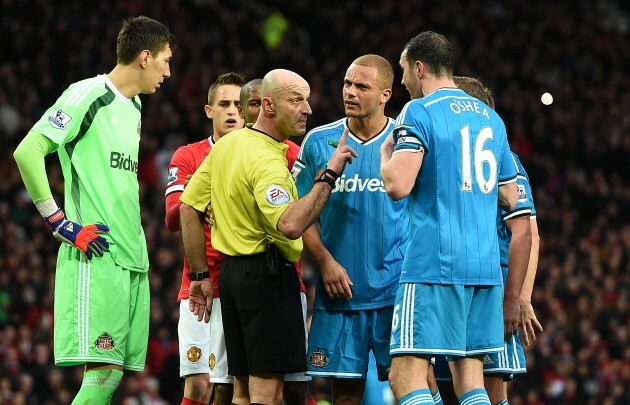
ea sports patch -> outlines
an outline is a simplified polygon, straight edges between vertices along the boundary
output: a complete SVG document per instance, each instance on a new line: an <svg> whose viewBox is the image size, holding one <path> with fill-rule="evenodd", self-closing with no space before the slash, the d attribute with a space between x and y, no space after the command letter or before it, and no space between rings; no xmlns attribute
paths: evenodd
<svg viewBox="0 0 630 405"><path fill-rule="evenodd" d="M200 348L196 346L192 346L187 350L186 355L187 360L192 363L196 363L200 360L202 353L201 349Z"/></svg>
<svg viewBox="0 0 630 405"><path fill-rule="evenodd" d="M48 120L52 127L63 130L67 129L67 125L72 118L72 117L67 114L60 109L56 109L48 118Z"/></svg>
<svg viewBox="0 0 630 405"><path fill-rule="evenodd" d="M525 202L529 199L528 198L525 187L526 186L522 185L517 184L517 196L518 202Z"/></svg>
<svg viewBox="0 0 630 405"><path fill-rule="evenodd" d="M323 367L327 365L329 361L326 355L326 354L319 350L315 350L309 357L308 360L311 365L315 367Z"/></svg>
<svg viewBox="0 0 630 405"><path fill-rule="evenodd" d="M216 365L216 358L214 353L211 353L209 357L209 362L208 360L209 368L213 371Z"/></svg>
<svg viewBox="0 0 630 405"><path fill-rule="evenodd" d="M101 350L105 350L109 351L114 349L116 344L112 337L107 333L104 333L98 337L94 343L96 349Z"/></svg>
<svg viewBox="0 0 630 405"><path fill-rule="evenodd" d="M178 174L179 167L173 167L169 169L168 173L167 182L167 186L176 181L178 177L177 176L177 172Z"/></svg>
<svg viewBox="0 0 630 405"><path fill-rule="evenodd" d="M290 196L288 192L282 187L278 185L272 185L267 188L266 193L266 199L271 205L278 206L288 203L290 200Z"/></svg>

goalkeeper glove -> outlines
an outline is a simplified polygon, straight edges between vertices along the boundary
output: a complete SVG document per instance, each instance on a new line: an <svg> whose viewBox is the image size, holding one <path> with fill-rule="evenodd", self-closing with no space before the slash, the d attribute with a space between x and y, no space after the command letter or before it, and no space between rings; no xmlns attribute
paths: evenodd
<svg viewBox="0 0 630 405"><path fill-rule="evenodd" d="M53 233L56 239L69 244L75 247L85 254L88 260L91 260L93 254L99 257L103 255L104 251L109 249L109 243L100 235L109 232L109 227L102 224L93 224L84 226L68 220L62 210L60 209L53 214L44 218L45 222Z"/></svg>

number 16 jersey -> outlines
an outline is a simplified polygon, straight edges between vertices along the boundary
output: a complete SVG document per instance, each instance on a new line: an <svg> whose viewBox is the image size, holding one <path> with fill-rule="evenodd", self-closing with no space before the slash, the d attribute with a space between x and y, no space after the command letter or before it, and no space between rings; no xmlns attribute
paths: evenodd
<svg viewBox="0 0 630 405"><path fill-rule="evenodd" d="M511 157L504 124L500 117L486 104L458 89L442 88L421 99L414 99L406 104L397 119L393 135L396 142L394 153L423 151L424 155L422 165L408 200L410 215L410 242L404 258L401 282L416 282L429 284L498 285L502 284L496 223L498 204L498 186L515 181L517 170Z"/></svg>

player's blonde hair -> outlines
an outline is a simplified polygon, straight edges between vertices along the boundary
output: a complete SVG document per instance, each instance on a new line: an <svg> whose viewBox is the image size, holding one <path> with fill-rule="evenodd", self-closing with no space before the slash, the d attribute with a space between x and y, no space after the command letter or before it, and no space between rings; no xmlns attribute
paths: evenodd
<svg viewBox="0 0 630 405"><path fill-rule="evenodd" d="M379 78L382 89L391 89L393 85L394 74L392 65L384 58L378 55L374 54L366 54L355 59L352 64L363 66L376 68L377 72L377 77Z"/></svg>
<svg viewBox="0 0 630 405"><path fill-rule="evenodd" d="M493 109L495 107L493 98L491 90L483 85L483 83L478 79L470 77L462 76L454 76L453 80L457 87L462 90L469 95L476 98L480 100L489 106Z"/></svg>

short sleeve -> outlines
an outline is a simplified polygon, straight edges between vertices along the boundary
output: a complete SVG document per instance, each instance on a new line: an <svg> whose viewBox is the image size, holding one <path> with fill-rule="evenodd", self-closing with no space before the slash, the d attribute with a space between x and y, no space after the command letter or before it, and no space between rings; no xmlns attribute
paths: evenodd
<svg viewBox="0 0 630 405"><path fill-rule="evenodd" d="M200 212L204 212L206 208L211 202L211 165L214 154L210 153L194 173L179 199L184 203L194 208Z"/></svg>
<svg viewBox="0 0 630 405"><path fill-rule="evenodd" d="M63 145L72 141L78 134L80 130L82 122L88 111L89 106L98 98L98 89L96 81L82 81L74 84L70 86L32 127L32 131L42 134L58 145Z"/></svg>
<svg viewBox="0 0 630 405"><path fill-rule="evenodd" d="M259 170L256 170L253 179L253 183L254 195L258 206L264 216L273 227L277 230L277 223L289 204L297 199L297 192L295 184L289 172L281 159L272 159L259 166Z"/></svg>
<svg viewBox="0 0 630 405"><path fill-rule="evenodd" d="M431 126L431 119L425 107L416 101L418 100L412 100L406 104L396 121L396 125L392 132L395 144L393 153L404 152L417 152L428 153L430 142L428 136Z"/></svg>

